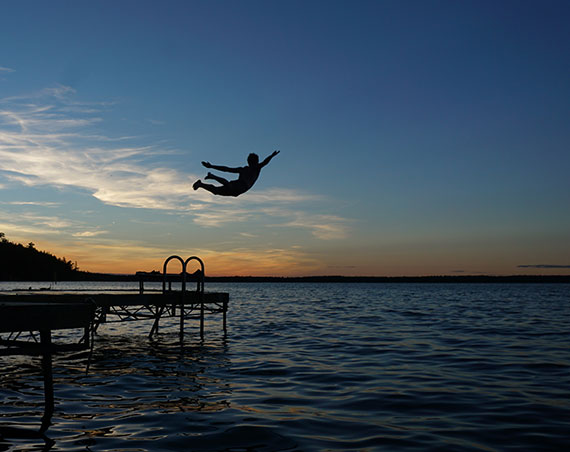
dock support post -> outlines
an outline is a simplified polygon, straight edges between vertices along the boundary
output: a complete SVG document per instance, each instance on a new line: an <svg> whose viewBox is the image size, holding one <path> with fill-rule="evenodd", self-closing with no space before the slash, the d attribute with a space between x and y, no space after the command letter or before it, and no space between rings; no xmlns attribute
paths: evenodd
<svg viewBox="0 0 570 452"><path fill-rule="evenodd" d="M155 320L149 334L149 338L152 338L153 334L158 334L159 326L159 322L161 317L164 310L164 307L159 307L161 308L158 308L155 316Z"/></svg>
<svg viewBox="0 0 570 452"><path fill-rule="evenodd" d="M227 301L224 301L223 304L223 328L224 336L227 332L227 324L226 320L227 316L227 311L228 305Z"/></svg>
<svg viewBox="0 0 570 452"><path fill-rule="evenodd" d="M204 306L203 299L201 299L200 302L200 337L203 341L204 335ZM203 296L199 297L202 298L202 297Z"/></svg>
<svg viewBox="0 0 570 452"><path fill-rule="evenodd" d="M183 300L181 300L180 313L179 333L181 342L183 341L184 331L184 307Z"/></svg>
<svg viewBox="0 0 570 452"><path fill-rule="evenodd" d="M44 400L45 404L44 413L40 430L40 433L44 433L48 428L51 423L51 419L54 411L54 393L53 384L52 361L51 332L50 330L40 331L40 338L42 353L42 368L44 379Z"/></svg>
<svg viewBox="0 0 570 452"><path fill-rule="evenodd" d="M93 327L94 326L90 324L90 325L85 327L84 330L84 335L80 342L84 342L84 343L86 347L90 347L90 334L91 330Z"/></svg>

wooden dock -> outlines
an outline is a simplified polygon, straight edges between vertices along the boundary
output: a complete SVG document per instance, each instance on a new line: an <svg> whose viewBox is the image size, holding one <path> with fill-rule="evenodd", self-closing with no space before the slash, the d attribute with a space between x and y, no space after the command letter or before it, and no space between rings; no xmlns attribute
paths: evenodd
<svg viewBox="0 0 570 452"><path fill-rule="evenodd" d="M0 293L0 333L11 333L23 331L40 331L89 327L93 321L96 307L91 303L79 302L63 302L59 300L44 301L31 295L25 296L6 295L5 293Z"/></svg>
<svg viewBox="0 0 570 452"><path fill-rule="evenodd" d="M42 355L42 370L44 381L44 412L39 433L45 432L50 424L51 418L54 411L54 399L52 365L52 356L53 352L85 349L89 347L90 333L95 312L95 306L91 303L72 303L50 302L26 301L27 297L4 296L0 294L0 333L8 333L8 338L0 337L0 355ZM82 328L85 332L78 344L63 344L57 345L52 344L52 331L62 329ZM37 336L34 332L39 332L39 341ZM26 336L23 332L30 332Z"/></svg>
<svg viewBox="0 0 570 452"><path fill-rule="evenodd" d="M94 332L104 323L143 320L154 320L149 336L157 334L161 318L179 317L179 331L182 338L184 331L184 321L190 319L198 319L200 323L200 336L204 337L204 321L206 315L221 313L224 333L226 330L229 293L204 292L204 263L199 257L192 256L185 260L177 256L171 256L163 262L162 289L145 289L143 280L151 274L138 271L139 283L139 290L86 291L82 290L67 291L51 290L21 290L0 292L0 333L14 333L20 331L50 331L56 329L84 327L88 317ZM182 267L181 290L172 290L172 280L175 275L167 275L167 268L170 261L179 261ZM189 261L197 261L200 265L196 290L187 290L187 268Z"/></svg>
<svg viewBox="0 0 570 452"><path fill-rule="evenodd" d="M45 409L40 432L44 432L47 428L54 410L52 367L52 356L54 352L86 349L93 345L93 335L103 323L151 320L150 337L158 333L160 320L167 318L177 318L181 343L183 341L185 321L191 319L200 320L200 337L204 339L204 323L206 315L221 314L224 335L226 331L229 293L204 292L204 263L194 255L185 261L177 256L171 256L164 262L162 290L145 290L143 278L146 274L140 273L139 290L84 291L32 290L21 290L0 292L0 355L41 355L44 379ZM52 344L52 330L81 329L83 334L77 343ZM180 260L182 267L181 290L173 290L166 271L168 263L173 260ZM197 260L201 266L196 291L186 290L186 267L190 260Z"/></svg>
<svg viewBox="0 0 570 452"><path fill-rule="evenodd" d="M154 320L149 336L157 334L160 320L171 317L179 317L180 334L183 334L184 320L195 319L200 320L200 335L204 336L204 320L207 315L222 314L222 329L226 331L229 294L225 293L168 291L169 292L140 293L135 291L85 292L51 291L16 291L12 292L0 292L0 333L24 331L35 331L80 328L90 323L95 330L105 323L145 320Z"/></svg>

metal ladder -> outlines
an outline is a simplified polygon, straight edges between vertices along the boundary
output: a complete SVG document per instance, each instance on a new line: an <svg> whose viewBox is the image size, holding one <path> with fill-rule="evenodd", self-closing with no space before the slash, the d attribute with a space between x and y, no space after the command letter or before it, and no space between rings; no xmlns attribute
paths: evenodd
<svg viewBox="0 0 570 452"><path fill-rule="evenodd" d="M172 280L168 281L168 292L167 289L167 269L168 265L171 260L177 260L181 263L182 269L182 281L180 305L180 338L183 339L184 331L184 318L185 316L184 305L186 290L187 267L190 261L195 260L200 264L200 277L198 278L196 291L199 295L200 311L200 335L203 340L204 334L204 305L203 301L205 268L204 263L198 256L191 256L184 260L179 255L172 255L165 260L163 266L163 277L162 288L163 294L165 294L172 291ZM172 305L173 315L175 312L175 305Z"/></svg>

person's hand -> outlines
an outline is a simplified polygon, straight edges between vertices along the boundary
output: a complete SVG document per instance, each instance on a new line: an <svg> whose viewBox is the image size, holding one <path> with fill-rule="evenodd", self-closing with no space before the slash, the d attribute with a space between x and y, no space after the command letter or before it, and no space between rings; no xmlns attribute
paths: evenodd
<svg viewBox="0 0 570 452"><path fill-rule="evenodd" d="M273 157L280 153L280 150L276 150L272 153L272 157Z"/></svg>
<svg viewBox="0 0 570 452"><path fill-rule="evenodd" d="M206 161L202 161L202 165L207 168L211 168L213 166L209 163L211 162Z"/></svg>

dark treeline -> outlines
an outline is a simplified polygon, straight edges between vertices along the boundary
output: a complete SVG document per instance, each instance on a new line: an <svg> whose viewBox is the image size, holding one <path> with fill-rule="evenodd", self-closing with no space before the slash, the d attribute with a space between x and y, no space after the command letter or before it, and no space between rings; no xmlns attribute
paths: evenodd
<svg viewBox="0 0 570 452"><path fill-rule="evenodd" d="M21 244L12 242L6 238L4 233L0 232L0 280L5 281L39 280L43 281L76 280L80 278L83 272L79 272L76 265L72 261L68 261L64 258L59 258L47 252L37 250L32 242L25 246Z"/></svg>

